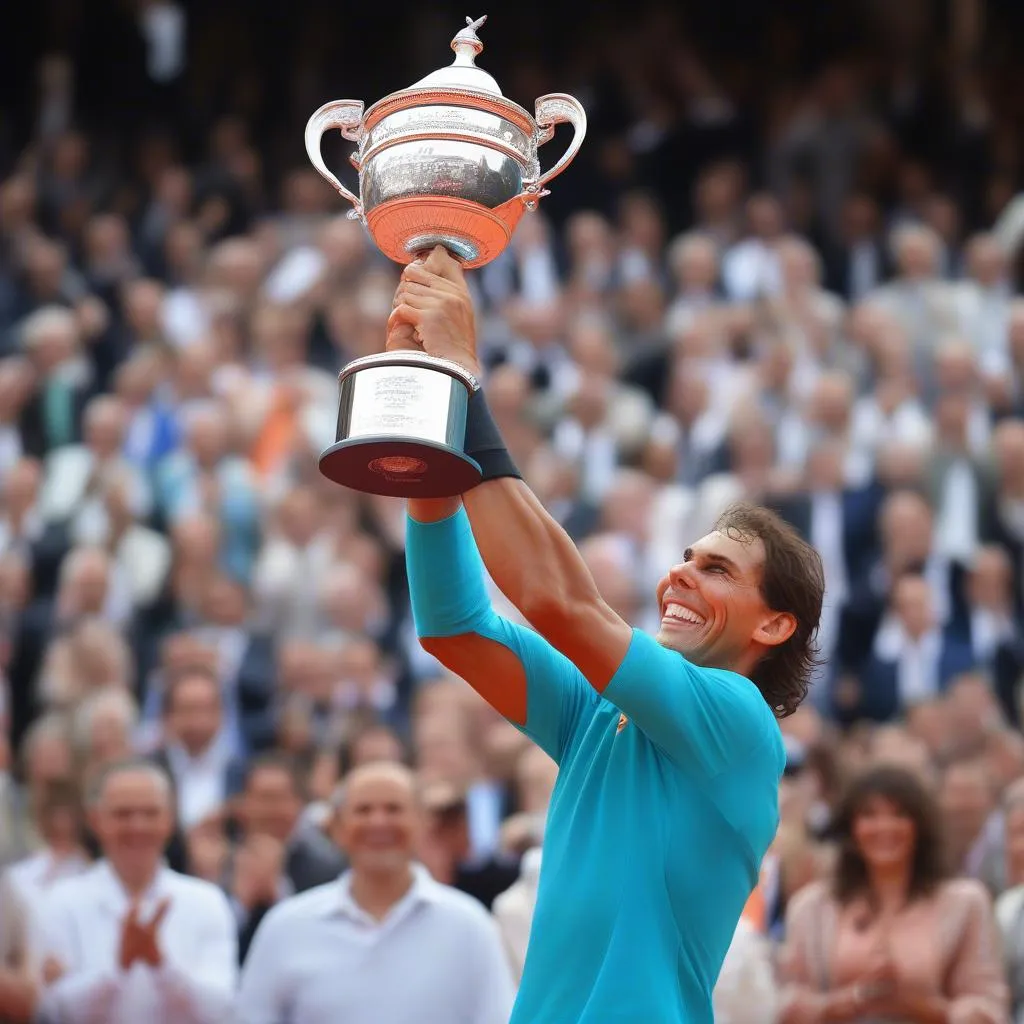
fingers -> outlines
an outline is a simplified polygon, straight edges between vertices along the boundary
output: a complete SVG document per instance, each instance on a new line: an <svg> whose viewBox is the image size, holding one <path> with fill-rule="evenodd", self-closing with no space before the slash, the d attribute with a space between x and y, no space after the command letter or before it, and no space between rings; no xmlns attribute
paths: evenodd
<svg viewBox="0 0 1024 1024"><path fill-rule="evenodd" d="M422 265L425 269L454 284L463 285L464 281L461 265L443 246L437 245L427 257Z"/></svg>
<svg viewBox="0 0 1024 1024"><path fill-rule="evenodd" d="M165 898L160 901L147 930L154 931L159 927L166 915L171 905L171 899Z"/></svg>
<svg viewBox="0 0 1024 1024"><path fill-rule="evenodd" d="M389 317L386 334L386 351L393 351L424 350L415 326L419 323L418 312L409 307L397 306Z"/></svg>
<svg viewBox="0 0 1024 1024"><path fill-rule="evenodd" d="M401 325L419 326L423 318L423 311L405 301L395 306L388 318L387 329L389 334Z"/></svg>
<svg viewBox="0 0 1024 1024"><path fill-rule="evenodd" d="M461 295L465 293L465 285L461 282L457 282L443 276L430 269L426 264L418 264L414 263L406 266L402 272L402 284L415 283L429 287L434 292L441 292Z"/></svg>
<svg viewBox="0 0 1024 1024"><path fill-rule="evenodd" d="M48 985L58 981L65 974L65 969L63 965L59 960L52 956L48 956L44 962L42 970L42 975L44 983Z"/></svg>

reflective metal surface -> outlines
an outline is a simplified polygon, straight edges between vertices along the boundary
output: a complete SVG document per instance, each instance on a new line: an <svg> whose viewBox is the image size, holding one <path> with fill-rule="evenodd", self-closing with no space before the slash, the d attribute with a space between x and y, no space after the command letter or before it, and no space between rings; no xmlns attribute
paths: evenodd
<svg viewBox="0 0 1024 1024"><path fill-rule="evenodd" d="M506 247L523 211L536 209L547 182L562 172L576 155L587 129L584 108L571 95L551 94L536 101L536 118L503 96L493 78L474 63L483 46L475 32L487 19L467 20L467 26L453 38L454 64L431 73L411 88L389 95L366 110L360 100L338 100L324 105L309 118L305 139L310 160L325 179L354 206L352 215L363 220L379 248L397 262L407 263L420 251L440 241L472 268L491 261ZM358 196L325 166L319 149L323 132L335 129L359 145L350 162L360 171ZM571 123L575 133L567 150L552 168L541 174L537 149L553 137L555 124Z"/></svg>
<svg viewBox="0 0 1024 1024"><path fill-rule="evenodd" d="M390 200L412 196L456 197L475 202L492 209L515 197L523 190L523 168L511 157L479 145L453 141L420 140L390 147L368 163L361 180L362 209L368 213L380 204Z"/></svg>

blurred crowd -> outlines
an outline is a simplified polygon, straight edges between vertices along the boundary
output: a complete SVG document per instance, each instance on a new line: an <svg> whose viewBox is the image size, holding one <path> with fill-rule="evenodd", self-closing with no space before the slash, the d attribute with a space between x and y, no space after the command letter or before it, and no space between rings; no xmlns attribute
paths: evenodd
<svg viewBox="0 0 1024 1024"><path fill-rule="evenodd" d="M688 54L670 67L686 104L659 108L622 67L609 105L605 79L581 80L580 96L601 110L633 110L612 129L600 116L550 215L526 216L501 259L471 275L490 407L526 480L576 541L609 604L638 627L653 626L655 581L727 504L742 497L773 506L821 551L827 606L820 627L821 662L806 707L783 723L788 752L781 826L716 991L718 1017L733 1024L853 1019L954 1020L993 1024L1024 1015L1024 299L1016 297L1024 231L1010 121L972 76L953 77L938 115L910 70L884 88L862 63L835 61L753 128L707 67ZM466 1020L498 1022L520 971L557 767L417 645L407 604L403 505L327 484L316 455L335 439L337 373L351 359L381 351L398 273L303 159L294 123L294 158L276 182L264 176L256 127L235 114L215 119L198 152L176 147L173 134L140 135L133 159L113 160L102 132L75 120L75 62L49 56L38 68L29 137L4 166L0 184L0 956L35 985L63 986L76 969L46 939L51 891L97 867L130 865L150 840L174 870L218 886L231 910L231 945L219 984L232 986L269 912L277 928L252 972L247 1006L272 1000L251 987L289 960L292 897L378 862L380 836L348 818L356 781L380 812L409 816L392 836L401 866L416 862L428 900L459 889L491 913L478 942L501 941L502 966L481 967L496 996ZM108 803L149 794L137 764L125 797L104 772L128 757L159 765L174 785L173 820L135 835ZM176 4L144 4L153 52L174 53ZM74 998L49 1005L53 1020L77 1020ZM368 765L403 763L413 774L367 772ZM150 83L165 107L174 73Z"/></svg>

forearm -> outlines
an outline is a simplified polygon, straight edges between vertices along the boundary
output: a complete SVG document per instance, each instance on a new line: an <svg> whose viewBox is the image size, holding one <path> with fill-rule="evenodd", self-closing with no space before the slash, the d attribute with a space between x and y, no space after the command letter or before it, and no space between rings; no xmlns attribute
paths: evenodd
<svg viewBox="0 0 1024 1024"><path fill-rule="evenodd" d="M546 621L557 615L569 614L573 608L597 603L600 598L591 574L574 543L523 482L512 477L486 481L463 496L478 549L492 579L514 606L544 635Z"/></svg>
<svg viewBox="0 0 1024 1024"><path fill-rule="evenodd" d="M218 979L216 983L209 979L201 978L172 965L165 964L154 973L166 1006L172 1013L173 1018L183 1024L217 1024L226 1019L233 997L233 976L226 975L223 980Z"/></svg>
<svg viewBox="0 0 1024 1024"><path fill-rule="evenodd" d="M898 1002L898 1011L901 1018L918 1024L946 1024L950 1019L950 1001L938 995L913 994L902 998Z"/></svg>
<svg viewBox="0 0 1024 1024"><path fill-rule="evenodd" d="M444 499L436 501L410 501L406 541L406 563L413 618L419 638L451 637L479 632L493 615L484 580L484 567L465 514L458 499Z"/></svg>
<svg viewBox="0 0 1024 1024"><path fill-rule="evenodd" d="M123 972L97 970L67 975L43 989L36 1012L38 1021L72 1021L107 1020L112 1018L115 1005L120 995L124 976Z"/></svg>

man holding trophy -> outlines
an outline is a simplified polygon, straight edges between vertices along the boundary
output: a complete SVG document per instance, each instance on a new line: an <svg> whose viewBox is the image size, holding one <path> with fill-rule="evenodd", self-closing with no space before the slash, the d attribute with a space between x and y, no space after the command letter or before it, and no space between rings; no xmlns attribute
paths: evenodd
<svg viewBox="0 0 1024 1024"><path fill-rule="evenodd" d="M574 148L545 176L539 174L533 149L517 164L514 125L530 127L471 61L480 50L476 22L455 37L456 64L375 106L345 127L360 144L358 212L383 250L406 264L389 324L386 352L342 371L338 441L321 456L321 472L345 486L408 497L407 563L414 617L421 644L545 750L561 766L547 824L538 899L513 1024L638 1021L666 1024L713 1020L711 994L730 940L778 823L777 789L786 758L776 719L794 711L806 694L823 594L822 566L818 554L768 510L746 505L727 510L711 533L686 547L657 587L662 620L656 638L632 628L603 601L575 545L522 480L487 409L476 352L475 317L463 269L486 262L519 214L543 194L539 186L567 164ZM570 96L539 99L533 146L547 139L556 119L574 123L577 149L585 120ZM484 583L484 568L533 629L504 620L492 609ZM524 169L512 199L487 192L488 171L514 179L508 161ZM371 163L388 152L393 166L386 174ZM384 200L383 177L395 184Z"/></svg>

